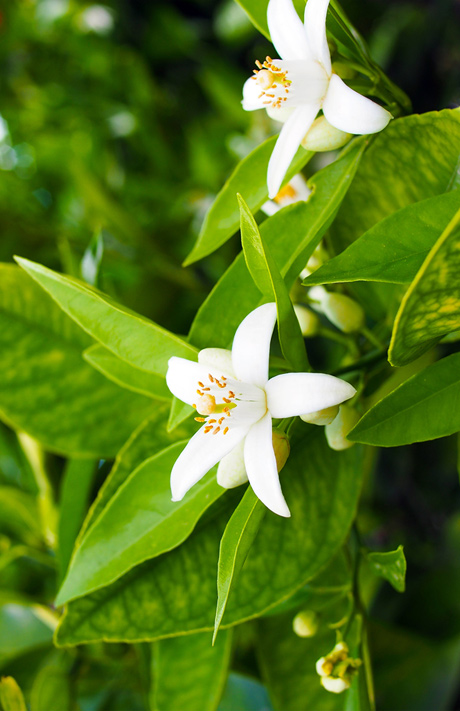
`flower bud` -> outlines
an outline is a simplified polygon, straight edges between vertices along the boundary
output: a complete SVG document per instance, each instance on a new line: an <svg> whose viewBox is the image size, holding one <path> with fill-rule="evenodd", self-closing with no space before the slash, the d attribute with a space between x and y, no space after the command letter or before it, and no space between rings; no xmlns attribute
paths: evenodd
<svg viewBox="0 0 460 711"><path fill-rule="evenodd" d="M341 693L350 687L353 677L362 663L360 659L352 659L349 655L349 649L345 642L339 642L329 654L319 659L316 664L316 671L321 678L320 682L325 689L333 693Z"/></svg>
<svg viewBox="0 0 460 711"><path fill-rule="evenodd" d="M320 681L323 687L328 691L334 693L341 693L349 688L350 688L350 681L342 678L327 676L323 676Z"/></svg>
<svg viewBox="0 0 460 711"><path fill-rule="evenodd" d="M217 473L217 483L224 488L228 489L233 488L247 482L248 479L244 462L244 440L238 445L227 455L219 462Z"/></svg>
<svg viewBox="0 0 460 711"><path fill-rule="evenodd" d="M307 133L301 141L301 146L307 150L318 152L324 152L334 150L339 148L346 144L351 139L352 135L332 126L323 115L315 120Z"/></svg>
<svg viewBox="0 0 460 711"><path fill-rule="evenodd" d="M273 448L276 460L278 472L280 472L284 466L289 456L290 450L290 445L289 440L286 434L282 431L274 430L272 434L272 440Z"/></svg>
<svg viewBox="0 0 460 711"><path fill-rule="evenodd" d="M334 405L334 406L303 415L300 415L300 417L304 422L321 426L328 425L333 422L337 415L339 411L339 405Z"/></svg>
<svg viewBox="0 0 460 711"><path fill-rule="evenodd" d="M326 426L325 432L328 443L331 448L337 451L345 450L351 447L355 443L348 440L347 436L350 431L356 424L360 418L359 414L353 407L344 404L340 405L339 413L332 423Z"/></svg>
<svg viewBox="0 0 460 711"><path fill-rule="evenodd" d="M315 308L321 312L339 329L345 333L352 333L361 329L365 322L365 313L361 306L355 301L349 297L343 294L335 292L328 292L321 286L316 286L309 289L308 296L319 304L316 307L313 303L311 308Z"/></svg>
<svg viewBox="0 0 460 711"><path fill-rule="evenodd" d="M318 627L318 621L317 614L312 610L304 610L296 615L293 621L293 630L297 636L304 638L312 637L316 634Z"/></svg>
<svg viewBox="0 0 460 711"><path fill-rule="evenodd" d="M309 309L301 305L294 305L294 310L300 325L301 330L303 337L311 337L317 334L320 327L320 322L317 316Z"/></svg>

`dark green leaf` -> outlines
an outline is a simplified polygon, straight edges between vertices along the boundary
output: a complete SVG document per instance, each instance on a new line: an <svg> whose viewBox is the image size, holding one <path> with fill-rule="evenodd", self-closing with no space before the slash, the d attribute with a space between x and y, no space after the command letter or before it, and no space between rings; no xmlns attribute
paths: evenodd
<svg viewBox="0 0 460 711"><path fill-rule="evenodd" d="M460 354L453 354L427 367L410 378L370 409L347 436L350 440L383 446L395 446L442 437L460 431Z"/></svg>
<svg viewBox="0 0 460 711"><path fill-rule="evenodd" d="M157 641L153 647L153 683L152 708L158 711L216 711L227 677L231 650L232 630L223 631L214 646L211 645L211 633L202 633Z"/></svg>
<svg viewBox="0 0 460 711"><path fill-rule="evenodd" d="M293 594L321 569L341 546L353 519L361 486L361 448L354 447L343 452L335 452L327 447L323 432L311 426L299 427L299 441L293 443L291 454L282 472L282 486L293 517L287 521L268 511L248 556L240 578L238 588L228 601L225 625L232 625L261 614ZM215 518L209 517L184 543L173 551L139 566L111 585L70 603L58 633L58 643L64 645L99 639L120 640L151 639L213 628L215 613L218 545L228 518L228 511Z"/></svg>
<svg viewBox="0 0 460 711"><path fill-rule="evenodd" d="M434 243L460 207L460 190L455 190L405 207L379 222L349 246L339 255L323 265L303 282L307 285L360 281L378 281L394 283L403 283L412 281Z"/></svg>
<svg viewBox="0 0 460 711"><path fill-rule="evenodd" d="M7 602L0 605L0 663L18 656L32 649L44 646L51 645L56 622L55 616L45 606L20 604L15 602Z"/></svg>

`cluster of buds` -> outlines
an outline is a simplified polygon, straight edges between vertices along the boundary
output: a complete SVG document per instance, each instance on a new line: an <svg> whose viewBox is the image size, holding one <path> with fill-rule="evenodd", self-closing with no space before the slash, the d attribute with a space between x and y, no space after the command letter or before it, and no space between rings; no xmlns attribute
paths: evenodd
<svg viewBox="0 0 460 711"><path fill-rule="evenodd" d="M349 655L349 649L345 642L339 642L328 655L319 659L316 664L316 670L321 679L322 686L328 691L335 693L340 693L350 688L353 678L362 662L360 659L352 659Z"/></svg>

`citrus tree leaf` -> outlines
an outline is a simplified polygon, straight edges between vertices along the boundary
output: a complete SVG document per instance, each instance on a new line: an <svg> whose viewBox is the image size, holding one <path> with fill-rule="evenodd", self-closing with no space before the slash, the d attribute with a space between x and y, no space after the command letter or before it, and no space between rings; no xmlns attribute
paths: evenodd
<svg viewBox="0 0 460 711"><path fill-rule="evenodd" d="M268 511L248 556L238 586L227 605L225 626L233 625L261 614L289 597L317 573L340 548L354 517L361 484L362 452L357 446L339 453L328 448L323 431L315 431L313 426L299 426L298 441L293 441L291 454L281 474L283 489L293 517L287 521ZM219 500L218 515L212 516L213 510L181 546L135 568L111 585L69 603L57 636L58 645L71 645L103 638L107 640L149 640L196 631L212 630L215 615L216 589L215 585L219 542L230 513L221 509L233 492L228 492Z"/></svg>
<svg viewBox="0 0 460 711"><path fill-rule="evenodd" d="M290 298L282 277L275 263L268 247L264 242L254 219L245 202L239 194L238 199L240 207L241 221L241 239L246 263L254 282L265 298L276 301L278 321L278 330L281 348L284 356L293 369L302 371L308 370L309 366L299 322L294 311Z"/></svg>
<svg viewBox="0 0 460 711"><path fill-rule="evenodd" d="M460 207L460 190L453 191L418 202L403 208L379 222L355 241L340 254L321 266L303 282L305 286L321 284L363 281L377 281L395 283L404 283L412 281L431 248Z"/></svg>
<svg viewBox="0 0 460 711"><path fill-rule="evenodd" d="M189 711L216 711L228 675L232 638L232 630L225 630L212 647L210 633L201 633L157 641L153 646L153 683L152 708L158 711L176 711L183 709Z"/></svg>
<svg viewBox="0 0 460 711"><path fill-rule="evenodd" d="M419 357L443 336L460 328L460 282L458 277L460 268L460 209L434 245L405 295L395 319L388 357L392 365L404 365Z"/></svg>
<svg viewBox="0 0 460 711"><path fill-rule="evenodd" d="M373 570L380 576L386 580L399 592L404 592L405 588L405 578L407 565L404 553L403 546L400 545L395 551L385 552L368 552L366 557L370 563Z"/></svg>
<svg viewBox="0 0 460 711"><path fill-rule="evenodd" d="M364 415L347 437L352 441L357 441L380 446L396 446L434 439L452 434L460 430L460 354L456 353L437 361L411 377L381 400Z"/></svg>
<svg viewBox="0 0 460 711"><path fill-rule="evenodd" d="M61 274L23 258L17 257L16 261L42 288L46 290L65 312L85 331L120 358L136 367L161 376L165 376L169 358L175 356L196 360L196 350L178 337L136 313L113 301L110 297L78 280Z"/></svg>
<svg viewBox="0 0 460 711"><path fill-rule="evenodd" d="M113 457L132 432L154 407L152 400L119 387L98 373L83 360L82 353L93 342L24 271L13 265L3 264L0 268L0 419L35 438L47 449L70 456Z"/></svg>
<svg viewBox="0 0 460 711"><path fill-rule="evenodd" d="M278 137L274 136L268 139L254 150L244 159L238 165L219 193L207 214L196 243L192 251L184 262L185 267L213 252L228 240L239 229L240 219L237 197L238 193L243 195L251 211L256 212L268 198L267 177L268 162ZM304 167L315 153L299 148L285 177L283 184L289 180Z"/></svg>

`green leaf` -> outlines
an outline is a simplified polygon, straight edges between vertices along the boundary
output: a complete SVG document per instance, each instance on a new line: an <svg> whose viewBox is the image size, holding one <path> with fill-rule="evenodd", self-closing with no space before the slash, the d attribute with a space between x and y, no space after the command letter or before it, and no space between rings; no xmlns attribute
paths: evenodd
<svg viewBox="0 0 460 711"><path fill-rule="evenodd" d="M21 541L28 545L39 547L44 542L40 525L40 520L36 498L30 494L12 486L0 486L0 531L16 537Z"/></svg>
<svg viewBox="0 0 460 711"><path fill-rule="evenodd" d="M66 578L56 600L57 606L108 585L138 564L174 548L187 538L204 512L224 491L216 482L214 470L192 488L181 502L171 501L170 476L173 465L187 442L183 441L173 445L143 462L138 468L134 470L112 498L83 538L73 558Z"/></svg>
<svg viewBox="0 0 460 711"><path fill-rule="evenodd" d="M30 703L31 711L70 711L73 707L70 684L72 679L70 667L72 661L63 657L60 658L53 655L51 663L46 664L35 677L31 692Z"/></svg>
<svg viewBox="0 0 460 711"><path fill-rule="evenodd" d="M336 251L340 252L382 220L397 211L412 204L444 193L452 188L452 179L456 175L460 152L460 109L454 109L409 116L391 121L385 130L373 136L360 164L359 170L330 232Z"/></svg>
<svg viewBox="0 0 460 711"><path fill-rule="evenodd" d="M412 281L434 243L460 207L460 190L456 190L405 207L379 222L355 241L339 255L324 264L303 282L305 286L334 283L361 281L373 281L395 283L403 283Z"/></svg>
<svg viewBox="0 0 460 711"><path fill-rule="evenodd" d="M169 358L175 356L196 360L196 350L178 337L143 317L114 302L110 297L78 280L55 272L41 265L17 256L16 260L23 269L46 290L65 312L96 340L122 359L136 367L161 376L165 376Z"/></svg>
<svg viewBox="0 0 460 711"><path fill-rule="evenodd" d="M239 228L240 217L237 199L237 193L242 194L252 212L256 212L268 198L267 177L268 162L278 137L274 135L256 148L244 159L240 162L221 190L208 212L194 248L185 261L183 266L187 266L213 252L228 240ZM315 153L299 148L286 175L283 184L289 180L304 167Z"/></svg>
<svg viewBox="0 0 460 711"><path fill-rule="evenodd" d="M10 677L5 677L0 680L0 704L3 711L27 711L27 709L22 692L14 678Z"/></svg>
<svg viewBox="0 0 460 711"><path fill-rule="evenodd" d="M257 650L263 675L276 711L304 711L309 708L319 711L343 711L345 696L328 692L320 685L320 678L316 671L316 661L331 651L336 641L336 632L325 627L320 628L314 637L300 638L293 631L292 625L294 613L290 612L276 617L265 618L258 623Z"/></svg>
<svg viewBox="0 0 460 711"><path fill-rule="evenodd" d="M61 582L67 570L76 538L84 518L88 505L96 468L95 462L91 460L71 459L67 462L61 486L61 491L59 511L58 548L58 560Z"/></svg>
<svg viewBox="0 0 460 711"><path fill-rule="evenodd" d="M328 447L323 432L312 427L299 425L298 440L292 442L291 454L281 474L283 488L292 516L288 521L268 511L248 556L239 581L237 594L230 596L226 611L225 626L233 625L264 613L297 591L324 566L339 549L353 520L361 486L362 452L357 446L342 452L335 452ZM208 516L184 543L173 551L138 566L113 584L70 603L64 616L57 637L58 645L69 645L101 639L112 640L145 640L203 630L212 630L215 615L216 573L218 558L218 545L228 518L228 510L212 518L212 508ZM219 510L234 495L228 491L218 505Z"/></svg>
<svg viewBox="0 0 460 711"><path fill-rule="evenodd" d="M0 268L0 418L17 429L23 430L36 439L47 449L70 456L113 457L132 432L154 407L151 400L118 387L97 372L82 359L82 351L92 344L87 335L68 318L54 302L24 271L13 265L3 264Z"/></svg>
<svg viewBox="0 0 460 711"><path fill-rule="evenodd" d="M21 604L14 602L8 602L0 606L0 663L3 663L33 649L44 646L51 645L54 631L56 624L56 619L49 609L43 606Z"/></svg>
<svg viewBox="0 0 460 711"><path fill-rule="evenodd" d="M281 348L284 356L293 369L301 371L308 370L309 366L304 343L299 323L295 313L282 277L267 246L262 239L257 224L242 197L238 195L241 219L241 238L244 255L248 269L256 285L266 299L276 301L278 320L278 329Z"/></svg>
<svg viewBox="0 0 460 711"><path fill-rule="evenodd" d="M396 446L434 439L452 434L460 430L460 409L458 405L460 394L460 354L452 354L417 373L381 400L365 414L354 428L347 436L350 440L381 446Z"/></svg>
<svg viewBox="0 0 460 711"><path fill-rule="evenodd" d="M402 544L395 551L385 552L368 552L366 556L372 567L375 572L386 580L399 592L405 592L406 561Z"/></svg>
<svg viewBox="0 0 460 711"><path fill-rule="evenodd" d="M167 420L170 406L166 403L159 403L154 412L138 428L120 450L110 473L101 488L96 499L92 505L77 539L78 546L89 527L94 523L111 499L135 469L139 467L143 462L176 442L191 437L195 428L195 422L192 426L184 425L172 434L167 431Z"/></svg>
<svg viewBox="0 0 460 711"><path fill-rule="evenodd" d="M120 386L141 394L146 395L161 400L171 400L171 393L167 387L166 382L164 377L142 370L133 366L127 362L121 359L105 347L98 344L95 344L83 352L83 356L88 363L110 380Z"/></svg>
<svg viewBox="0 0 460 711"><path fill-rule="evenodd" d="M157 641L153 647L153 681L152 707L153 711L177 711L181 709L189 711L216 711L227 678L232 639L232 632L228 630L222 633L214 646L211 645L211 636L208 632Z"/></svg>
<svg viewBox="0 0 460 711"><path fill-rule="evenodd" d="M213 643L214 643L222 620L231 590L237 582L247 556L258 532L263 518L266 512L266 508L255 495L249 486L246 492L227 524L220 543L217 580L218 597L214 627Z"/></svg>
<svg viewBox="0 0 460 711"><path fill-rule="evenodd" d="M262 224L260 230L262 241L267 245L288 289L294 284L305 264L331 223L352 182L366 146L366 137L354 140L335 162L315 174L308 183L313 192L306 203L300 202L281 210ZM226 348L230 345L236 329L245 316L262 302L259 291L256 287L244 261L244 255L240 254L228 269L200 308L192 325L188 339L198 347L204 348L210 345ZM238 299L234 300L234 292L238 290Z"/></svg>
<svg viewBox="0 0 460 711"><path fill-rule="evenodd" d="M458 277L460 266L460 209L431 250L405 295L395 319L388 357L391 364L397 366L404 365L419 357L443 336L460 328L460 282Z"/></svg>

